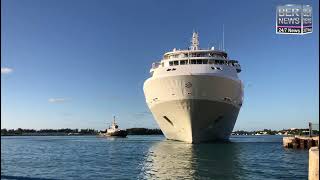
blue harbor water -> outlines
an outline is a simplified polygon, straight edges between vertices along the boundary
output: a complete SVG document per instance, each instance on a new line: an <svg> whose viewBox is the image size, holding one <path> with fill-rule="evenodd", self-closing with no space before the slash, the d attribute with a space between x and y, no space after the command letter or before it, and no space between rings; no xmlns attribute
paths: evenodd
<svg viewBox="0 0 320 180"><path fill-rule="evenodd" d="M300 150L284 149L282 146L282 136L234 136L230 138L230 142L224 143L190 144L174 141L165 140L164 136L129 136L126 138L106 138L90 136L37 136L31 136L27 137L1 137L1 179L307 179L308 175L308 150Z"/></svg>

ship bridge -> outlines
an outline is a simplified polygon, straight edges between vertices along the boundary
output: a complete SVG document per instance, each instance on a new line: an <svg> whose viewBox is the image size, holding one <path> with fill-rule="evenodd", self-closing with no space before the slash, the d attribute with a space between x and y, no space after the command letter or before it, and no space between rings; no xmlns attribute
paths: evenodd
<svg viewBox="0 0 320 180"><path fill-rule="evenodd" d="M173 49L173 51L165 53L163 57L163 60L173 59L176 58L201 57L212 57L226 59L228 58L227 53L223 51L213 50L212 49L210 50L201 49L197 50L179 50Z"/></svg>
<svg viewBox="0 0 320 180"><path fill-rule="evenodd" d="M210 49L200 49L199 44L199 36L197 32L193 32L191 43L191 46L186 50L176 50L176 48L175 48L170 52L165 53L163 58L164 60L169 59L175 58L192 57L217 57L227 59L227 53L223 51L219 50L214 50L214 46Z"/></svg>

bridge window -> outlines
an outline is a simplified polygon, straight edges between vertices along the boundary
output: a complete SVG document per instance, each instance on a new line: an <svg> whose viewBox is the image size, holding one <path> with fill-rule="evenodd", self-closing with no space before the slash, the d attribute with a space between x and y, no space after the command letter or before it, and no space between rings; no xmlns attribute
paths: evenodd
<svg viewBox="0 0 320 180"><path fill-rule="evenodd" d="M196 60L191 60L191 64L196 64Z"/></svg>
<svg viewBox="0 0 320 180"><path fill-rule="evenodd" d="M188 64L188 60L181 60L180 63L180 65L183 65Z"/></svg>
<svg viewBox="0 0 320 180"><path fill-rule="evenodd" d="M179 65L179 61L174 61L174 63L173 61L174 65Z"/></svg>
<svg viewBox="0 0 320 180"><path fill-rule="evenodd" d="M171 66L173 66L173 61L170 61L169 64Z"/></svg>
<svg viewBox="0 0 320 180"><path fill-rule="evenodd" d="M196 60L197 64L202 64L202 60Z"/></svg>
<svg viewBox="0 0 320 180"><path fill-rule="evenodd" d="M203 60L203 64L208 64L208 60Z"/></svg>

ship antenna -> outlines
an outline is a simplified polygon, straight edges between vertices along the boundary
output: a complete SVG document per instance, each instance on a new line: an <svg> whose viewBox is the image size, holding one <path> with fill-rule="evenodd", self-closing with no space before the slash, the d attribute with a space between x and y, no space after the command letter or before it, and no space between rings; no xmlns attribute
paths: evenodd
<svg viewBox="0 0 320 180"><path fill-rule="evenodd" d="M199 48L199 40L198 37L199 39L198 34L197 32L193 32L191 44L190 49L193 50L198 50Z"/></svg>
<svg viewBox="0 0 320 180"><path fill-rule="evenodd" d="M115 125L115 115L113 118L113 122Z"/></svg>
<svg viewBox="0 0 320 180"><path fill-rule="evenodd" d="M224 23L223 26L223 36L222 34L223 38L222 47L223 51L225 51L224 46Z"/></svg>

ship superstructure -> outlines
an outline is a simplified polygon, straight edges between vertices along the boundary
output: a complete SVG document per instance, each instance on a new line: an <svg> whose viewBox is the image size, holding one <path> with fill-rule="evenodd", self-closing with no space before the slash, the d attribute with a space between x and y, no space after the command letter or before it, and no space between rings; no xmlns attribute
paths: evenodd
<svg viewBox="0 0 320 180"><path fill-rule="evenodd" d="M167 139L179 140L194 143L216 140L224 140L229 138L234 126L241 106L243 101L243 88L242 83L238 76L241 71L240 64L235 60L229 59L227 54L224 50L204 49L199 49L199 42L198 33L194 32L192 38L190 47L185 50L180 50L174 49L170 52L165 53L160 61L152 64L152 68L150 69L151 77L146 80L143 87L147 105L150 109L154 117Z"/></svg>

